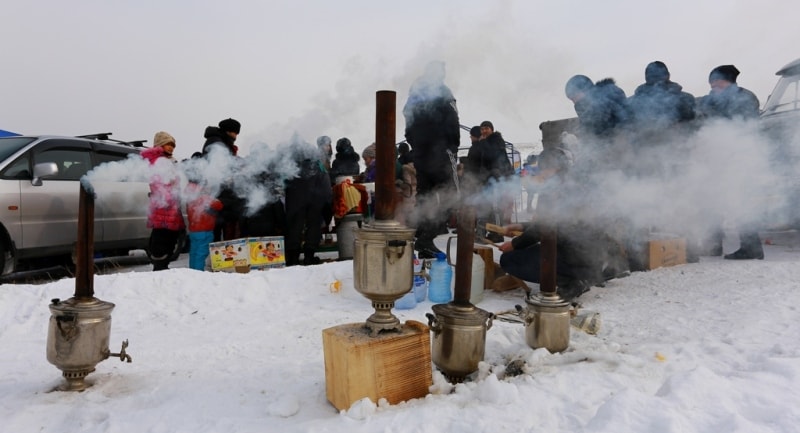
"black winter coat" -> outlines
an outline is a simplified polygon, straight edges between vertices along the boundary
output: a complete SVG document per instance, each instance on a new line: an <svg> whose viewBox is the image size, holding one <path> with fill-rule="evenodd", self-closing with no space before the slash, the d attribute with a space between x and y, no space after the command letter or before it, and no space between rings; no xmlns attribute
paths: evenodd
<svg viewBox="0 0 800 433"><path fill-rule="evenodd" d="M695 99L693 95L682 91L682 85L669 81L662 81L649 84L643 84L636 88L634 95L628 100L637 127L665 129L679 122L692 121L695 117Z"/></svg>
<svg viewBox="0 0 800 433"><path fill-rule="evenodd" d="M437 172L450 169L450 161L447 151L457 154L460 137L460 127L456 102L450 89L444 84L432 87L416 84L410 90L408 101L403 110L406 123L405 137L412 149L413 161L417 172Z"/></svg>
<svg viewBox="0 0 800 433"><path fill-rule="evenodd" d="M701 98L698 104L698 113L703 117L715 117L731 119L736 118L750 119L758 117L760 104L755 94L748 90L739 86L735 83L718 93L713 92Z"/></svg>
<svg viewBox="0 0 800 433"><path fill-rule="evenodd" d="M470 177L471 181L478 186L485 186L492 179L498 181L513 174L513 169L507 155L505 141L499 132L494 132L487 137L477 142L470 148L464 168L465 175Z"/></svg>
<svg viewBox="0 0 800 433"><path fill-rule="evenodd" d="M630 122L631 114L624 91L617 86L613 79L608 78L600 81L587 91L584 98L575 103L574 107L579 119L581 129L585 132L601 137L608 137L618 128L624 126Z"/></svg>

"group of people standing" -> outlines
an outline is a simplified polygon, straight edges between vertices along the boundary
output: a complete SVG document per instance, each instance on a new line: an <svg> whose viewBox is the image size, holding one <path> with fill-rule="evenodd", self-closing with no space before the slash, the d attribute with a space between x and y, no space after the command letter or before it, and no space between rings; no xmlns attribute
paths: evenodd
<svg viewBox="0 0 800 433"><path fill-rule="evenodd" d="M185 210L190 245L189 264L191 269L205 270L211 242L236 239L242 237L283 236L286 266L320 264L316 252L320 245L322 229L330 219L331 187L331 175L326 163L326 154L322 141L319 147L301 144L287 147L291 152L287 159L274 158L274 167L255 168L238 155L238 148L235 143L241 128L241 123L231 117L205 129L202 150L194 153L191 158L178 162L173 155L176 144L175 138L163 130L155 134L153 147L142 151L141 157L150 163L150 201L147 226L152 230L149 249L154 270L164 270L175 255L181 236L187 229L183 210ZM262 188L266 196L256 205L248 202L247 193L256 187ZM293 170L283 166L288 162L293 165ZM230 174L220 176L220 171Z"/></svg>
<svg viewBox="0 0 800 433"><path fill-rule="evenodd" d="M716 221L698 233L675 225L667 219L654 219L647 224L629 219L598 195L612 192L598 188L609 174L620 176L630 182L666 185L686 172L682 168L688 161L690 136L708 122L721 119L743 121L758 118L759 103L755 94L737 85L738 69L732 65L723 65L713 68L708 77L710 93L698 99L671 80L669 70L663 62L653 61L645 67L645 80L629 98L610 78L595 82L583 75L572 76L566 83L565 94L573 103L579 120L577 148L560 145L547 148L538 156L539 211L533 222L506 226L506 232L523 231L521 235L502 245L501 267L518 282L517 287L524 281L539 282L540 241L543 229L558 228L557 261L558 291L566 300L579 296L591 287L632 270L643 270L636 248L641 246L649 230L675 231L687 237L687 261L697 261L699 255L722 255L722 215L715 215ZM723 257L730 260L763 259L765 254L754 225L740 222L740 248Z"/></svg>

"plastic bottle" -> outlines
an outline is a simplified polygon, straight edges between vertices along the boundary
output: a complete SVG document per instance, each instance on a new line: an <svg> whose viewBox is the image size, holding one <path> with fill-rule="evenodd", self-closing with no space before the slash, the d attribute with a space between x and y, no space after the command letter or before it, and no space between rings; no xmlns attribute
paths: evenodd
<svg viewBox="0 0 800 433"><path fill-rule="evenodd" d="M395 309L414 309L417 303L415 294L412 286L411 290L405 294L395 302Z"/></svg>
<svg viewBox="0 0 800 433"><path fill-rule="evenodd" d="M415 299L417 303L422 302L426 299L427 296L428 284L423 261L418 259L415 254L413 261L413 270L414 274L413 279L413 291L415 295Z"/></svg>
<svg viewBox="0 0 800 433"><path fill-rule="evenodd" d="M452 300L451 282L453 274L451 267L447 262L445 253L441 252L436 254L436 259L432 262L430 271L431 279L429 286L428 294L430 302L441 303L446 303Z"/></svg>
<svg viewBox="0 0 800 433"><path fill-rule="evenodd" d="M471 280L470 303L475 305L483 300L484 288L485 263L482 257L477 254L473 254L473 258Z"/></svg>

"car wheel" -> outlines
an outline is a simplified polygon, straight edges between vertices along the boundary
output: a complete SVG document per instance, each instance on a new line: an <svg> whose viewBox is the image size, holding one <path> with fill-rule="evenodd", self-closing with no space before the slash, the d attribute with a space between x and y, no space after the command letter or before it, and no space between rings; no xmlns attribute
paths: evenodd
<svg viewBox="0 0 800 433"><path fill-rule="evenodd" d="M6 275L6 265L11 259L8 253L8 249L4 241L0 241L0 275ZM12 270L8 270L9 274Z"/></svg>

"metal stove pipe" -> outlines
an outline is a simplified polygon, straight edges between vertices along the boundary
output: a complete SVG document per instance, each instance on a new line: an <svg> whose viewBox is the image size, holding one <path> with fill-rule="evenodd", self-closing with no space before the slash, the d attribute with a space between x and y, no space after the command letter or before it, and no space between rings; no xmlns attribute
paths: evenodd
<svg viewBox="0 0 800 433"><path fill-rule="evenodd" d="M395 157L396 116L395 112L396 102L396 92L384 90L376 92L376 170L375 193L375 220L393 220L396 205L395 182Z"/></svg>
<svg viewBox="0 0 800 433"><path fill-rule="evenodd" d="M540 274L540 290L544 295L553 296L556 294L557 276L556 270L557 252L557 231L553 228L549 227L542 230L540 244L541 251Z"/></svg>
<svg viewBox="0 0 800 433"><path fill-rule="evenodd" d="M87 191L83 184L81 183L79 197L78 234L76 246L76 273L75 290L74 297L77 299L88 299L93 298L94 294L93 285L94 263L93 264L94 244L93 236L94 232L94 212L95 208L94 195Z"/></svg>
<svg viewBox="0 0 800 433"><path fill-rule="evenodd" d="M475 236L476 212L474 206L464 205L459 209L457 221L457 242L455 276L453 304L461 306L471 305L470 300L470 293L472 273L472 267L474 243Z"/></svg>

